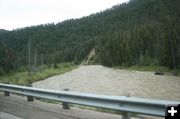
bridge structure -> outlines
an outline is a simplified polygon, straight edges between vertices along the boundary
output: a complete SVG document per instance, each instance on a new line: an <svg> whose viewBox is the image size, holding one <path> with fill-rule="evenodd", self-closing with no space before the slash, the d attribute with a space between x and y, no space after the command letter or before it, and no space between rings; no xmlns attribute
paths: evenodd
<svg viewBox="0 0 180 119"><path fill-rule="evenodd" d="M0 84L0 91L4 92L4 97L10 96L10 93L13 93L25 96L27 96L27 100L30 102L34 101L34 98L46 99L55 101L59 101L62 102L62 106L64 110L70 109L70 104L72 104L84 106L88 106L98 108L113 110L117 111L121 113L123 119L129 119L131 118L131 114L137 114L150 115L160 117L165 117L165 106L168 105L180 104L180 102L176 101L162 100L146 99L142 98L138 98L122 96L114 96L98 95L92 94L82 93L67 91L51 90L38 88L21 86L16 85L4 84Z"/></svg>

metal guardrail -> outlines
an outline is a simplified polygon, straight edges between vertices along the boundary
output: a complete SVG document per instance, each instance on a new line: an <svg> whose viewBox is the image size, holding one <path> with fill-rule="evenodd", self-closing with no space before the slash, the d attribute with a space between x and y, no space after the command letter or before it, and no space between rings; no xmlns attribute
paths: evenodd
<svg viewBox="0 0 180 119"><path fill-rule="evenodd" d="M33 101L31 97L36 97L54 100L57 101L65 102L67 107L67 103L70 103L80 105L91 106L95 107L108 109L117 110L121 111L125 113L124 118L128 118L128 113L135 113L163 117L165 116L165 105L174 104L179 104L180 102L175 101L159 100L147 99L130 97L122 96L113 96L97 95L84 93L80 93L68 91L62 91L52 90L42 89L38 88L21 86L5 84L0 84L0 91L4 91L4 94L8 97L9 93L13 93L20 94L28 96L28 101Z"/></svg>

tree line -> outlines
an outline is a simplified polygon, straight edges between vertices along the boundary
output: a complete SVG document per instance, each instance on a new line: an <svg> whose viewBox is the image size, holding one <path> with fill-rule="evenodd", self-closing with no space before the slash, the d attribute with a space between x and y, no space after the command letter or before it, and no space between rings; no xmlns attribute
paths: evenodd
<svg viewBox="0 0 180 119"><path fill-rule="evenodd" d="M180 0L130 0L129 2L118 5L104 11L85 17L78 19L71 19L56 24L52 23L18 29L8 32L3 35L0 34L0 40L4 46L0 49L9 49L9 52L6 52L7 56L11 51L14 57L13 59L12 66L7 69L13 68L26 67L28 63L28 42L31 41L31 60L38 65L44 64L49 65L62 62L74 62L77 64L81 63L92 49L95 48L96 52L94 60L95 63L102 64L106 66L114 66L123 65L127 66L140 65L144 66L151 65L156 65L165 66L171 68L180 68L180 4Z"/></svg>

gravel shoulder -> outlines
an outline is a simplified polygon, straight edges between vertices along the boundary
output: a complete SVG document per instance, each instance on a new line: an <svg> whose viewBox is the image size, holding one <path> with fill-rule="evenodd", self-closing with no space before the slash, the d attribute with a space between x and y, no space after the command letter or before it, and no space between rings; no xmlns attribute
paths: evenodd
<svg viewBox="0 0 180 119"><path fill-rule="evenodd" d="M35 87L51 89L62 90L66 88L68 88L72 91L82 92L89 93L97 94L114 95L122 96L123 95L129 95L133 97L141 97L148 98L161 99L176 100L180 100L180 77L172 76L165 76L167 75L160 76L156 75L152 72L133 71L127 70L122 70L104 67L100 65L89 65L85 66L80 66L77 68L71 71L61 75L57 75L38 82L36 82L32 85Z"/></svg>
<svg viewBox="0 0 180 119"><path fill-rule="evenodd" d="M32 102L27 102L25 97L14 95L10 94L12 95L7 97L2 95L4 94L0 92L0 119L123 119L121 118L122 116L121 115L105 113L101 112L93 111L94 110L80 109L75 107L71 107L71 109L67 110L66 110L62 108L61 104L55 104L43 102L36 100L35 100ZM5 112L2 116L1 112ZM131 118L134 119L139 119L137 118ZM12 115L16 115L17 116L12 116ZM17 118L20 117L22 118Z"/></svg>
<svg viewBox="0 0 180 119"><path fill-rule="evenodd" d="M0 110L0 119L24 119L19 117L18 117L8 113L2 112Z"/></svg>

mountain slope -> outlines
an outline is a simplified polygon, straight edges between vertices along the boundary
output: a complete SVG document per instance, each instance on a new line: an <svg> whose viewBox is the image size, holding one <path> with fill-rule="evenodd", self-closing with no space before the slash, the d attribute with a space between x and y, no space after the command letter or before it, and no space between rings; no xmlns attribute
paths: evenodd
<svg viewBox="0 0 180 119"><path fill-rule="evenodd" d="M5 35L7 35L5 34L9 32L3 29L0 29L0 42L2 38L3 40L4 36Z"/></svg>
<svg viewBox="0 0 180 119"><path fill-rule="evenodd" d="M15 53L10 49L6 47L0 42L0 75L3 75L10 72L10 70L14 69L13 68L13 64L14 64L16 59L15 58Z"/></svg>
<svg viewBox="0 0 180 119"><path fill-rule="evenodd" d="M159 65L166 66L171 68L176 67L180 67L180 46L180 0L147 0L149 1L141 0L130 0L130 2L115 6L112 8L99 13L93 14L87 17L84 17L80 19L72 19L56 24L48 24L24 28L11 31L6 35L4 41L8 47L12 48L17 54L19 61L15 62L22 66L27 65L28 54L27 53L27 46L29 41L31 41L31 50L32 60L34 60L36 50L38 55L37 64L40 64L40 60L43 58L45 64L50 64L54 62L64 62L73 61L76 63L81 63L93 47L96 51L95 62L108 66L125 65L129 66L134 65Z"/></svg>

